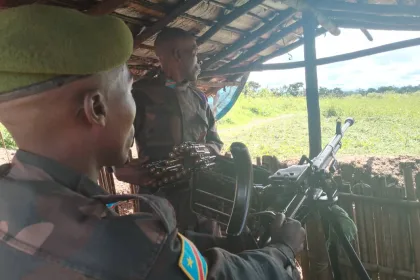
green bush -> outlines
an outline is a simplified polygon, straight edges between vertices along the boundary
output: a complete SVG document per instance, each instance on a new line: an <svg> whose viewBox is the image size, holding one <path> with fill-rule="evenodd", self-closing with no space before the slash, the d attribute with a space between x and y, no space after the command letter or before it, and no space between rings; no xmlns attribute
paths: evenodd
<svg viewBox="0 0 420 280"><path fill-rule="evenodd" d="M4 143L7 149L17 149L16 143L15 142L10 134L3 125L0 124L0 131L3 137ZM3 143L0 138L0 148L4 148Z"/></svg>
<svg viewBox="0 0 420 280"><path fill-rule="evenodd" d="M327 118L336 117L340 117L342 114L343 113L341 109L334 106L329 106L326 110L322 110L322 115Z"/></svg>

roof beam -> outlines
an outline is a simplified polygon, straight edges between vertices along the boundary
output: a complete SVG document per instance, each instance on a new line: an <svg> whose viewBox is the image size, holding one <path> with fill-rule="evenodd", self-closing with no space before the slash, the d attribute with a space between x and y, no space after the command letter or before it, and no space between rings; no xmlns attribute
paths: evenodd
<svg viewBox="0 0 420 280"><path fill-rule="evenodd" d="M365 28L371 30L380 30L401 31L420 31L420 21L416 24L407 25L388 23L375 23L367 22L352 20L342 20L338 19L334 21L336 21L337 25L343 28L358 29Z"/></svg>
<svg viewBox="0 0 420 280"><path fill-rule="evenodd" d="M181 16L181 17L195 21L199 22L201 24L208 26L215 26L217 23L217 21L205 19L200 18L192 15L186 14L185 14ZM234 27L226 26L226 25L221 28L222 29L235 33L239 35L243 35L244 34L248 32Z"/></svg>
<svg viewBox="0 0 420 280"><path fill-rule="evenodd" d="M303 45L304 43L303 37L295 42L288 45L280 48L269 55L261 57L254 62L253 61L252 66L262 64L269 60L283 55ZM321 27L316 30L316 32L315 36L317 37L326 33L328 31L327 30Z"/></svg>
<svg viewBox="0 0 420 280"><path fill-rule="evenodd" d="M396 5L370 4L353 3L333 1L331 0L325 0L323 1L314 1L314 7L320 10L331 11L339 11L355 13L368 14L380 15L393 16L420 16L420 6Z"/></svg>
<svg viewBox="0 0 420 280"><path fill-rule="evenodd" d="M142 6L149 8L153 10L164 12L166 13L167 12L167 8L163 7L160 5L144 0L136 0L135 4L136 3L140 4ZM209 3L213 4L213 5L224 9L228 11L232 11L235 7L232 5L221 3L215 0L208 0ZM251 12L247 12L246 15L253 17L263 22L267 22L268 20ZM169 8L172 10L173 8L174 7Z"/></svg>
<svg viewBox="0 0 420 280"><path fill-rule="evenodd" d="M127 22L138 25L149 27L155 23L152 21L148 21L143 19L132 17L123 14L115 13L114 11L113 15ZM198 22L199 23L208 27L213 25L217 23L216 22L211 20L204 19L194 16L188 14L184 14L179 17L183 18ZM222 29L238 34L239 35L243 35L248 33L244 31L233 27L226 26Z"/></svg>
<svg viewBox="0 0 420 280"><path fill-rule="evenodd" d="M386 16L362 14L358 14L350 12L345 12L329 11L324 14L329 17L338 20L351 20L363 22L383 24L406 25L416 25L420 24L420 17L416 17L410 16L411 17L399 16Z"/></svg>
<svg viewBox="0 0 420 280"><path fill-rule="evenodd" d="M288 45L280 48L269 55L265 56L263 56L258 59L250 65L246 66L249 67L256 67L264 63L269 60L283 55L303 45L304 43L303 37L295 42ZM316 35L317 37L326 33L328 31L321 27L316 30ZM216 71L218 70L214 71L203 71L202 74L203 77L208 77L212 76L211 72L212 73L218 72Z"/></svg>
<svg viewBox="0 0 420 280"><path fill-rule="evenodd" d="M202 66L202 69L206 69L216 62L230 54L242 48L250 42L269 32L280 25L284 24L284 22L290 18L295 12L293 9L289 9L282 11L268 23L265 24L256 30L252 32L248 35L244 35L241 39L238 40L233 44L227 47L211 57L206 62L205 60Z"/></svg>
<svg viewBox="0 0 420 280"><path fill-rule="evenodd" d="M297 10L298 11L302 12L302 14L307 12L308 11L315 16L317 22L316 24L320 23L319 24L330 32L332 35L337 36L340 34L340 31L334 22L333 22L320 11L317 9L313 7L312 2L316 2L317 1L311 1L310 5L307 1L303 0L273 0L276 1L280 1L288 6Z"/></svg>
<svg viewBox="0 0 420 280"><path fill-rule="evenodd" d="M152 25L153 23L153 22L146 20L138 18L132 17L122 14L120 14L113 12L112 15L119 18L124 21L131 24L141 26L145 26L147 27Z"/></svg>
<svg viewBox="0 0 420 280"><path fill-rule="evenodd" d="M165 27L171 22L181 15L201 2L203 0L187 0L182 4L177 6L174 10L149 28L148 28L142 33L135 37L134 42L134 46L135 48L148 39L160 31Z"/></svg>
<svg viewBox="0 0 420 280"><path fill-rule="evenodd" d="M364 28L361 28L360 30L369 41L373 41L373 37L372 36L368 30ZM368 2L368 0L362 0L361 2L365 4L369 3ZM356 4L357 3L360 1L356 0Z"/></svg>
<svg viewBox="0 0 420 280"><path fill-rule="evenodd" d="M138 0L134 3L131 3L131 5L138 5L149 9L155 11L162 13L162 18L172 10L172 8L167 8L163 7L160 5L143 0ZM180 16L180 17L198 22L201 24L208 26L212 26L216 24L218 22L212 21L214 20L205 19L198 17L185 13L181 15ZM244 34L245 32L244 31L237 28L226 26L222 29L239 34Z"/></svg>
<svg viewBox="0 0 420 280"><path fill-rule="evenodd" d="M237 65L250 58L262 51L266 49L280 40L284 37L293 32L297 29L301 27L302 27L302 21L300 20L286 27L285 27L280 31L274 34L273 34L266 40L260 44L254 46L250 48L244 53L237 58L233 60L221 67L221 69L227 69L230 67Z"/></svg>
<svg viewBox="0 0 420 280"><path fill-rule="evenodd" d="M235 9L228 14L220 18L214 26L213 26L207 31L197 40L197 44L200 45L217 33L220 29L229 24L246 13L250 10L254 8L258 5L262 3L264 0L250 0L250 1Z"/></svg>
<svg viewBox="0 0 420 280"><path fill-rule="evenodd" d="M102 15L111 14L116 9L120 6L129 1L127 0L104 0L104 1L94 6L87 11L88 14L93 15Z"/></svg>
<svg viewBox="0 0 420 280"><path fill-rule="evenodd" d="M232 5L222 3L215 0L208 0L208 2L213 4L214 5L224 9L230 11L234 10L235 7ZM268 21L268 20L251 12L250 12L245 13L249 16L253 17L265 23ZM267 7L263 7L266 8L268 7L271 10L275 11L277 10L271 9L273 8L267 6Z"/></svg>
<svg viewBox="0 0 420 280"><path fill-rule="evenodd" d="M138 0L134 3L131 3L131 5L138 5L149 9L155 11L162 13L162 18L172 10L172 8L170 9L161 6L157 4L153 3L143 0ZM198 22L199 23L208 27L213 26L218 23L217 22L213 20L205 19L198 17L185 13L179 16L179 17L187 19ZM228 26L225 26L221 29L241 35L247 34L248 32L237 28ZM115 15L119 16L124 19L124 15L117 14ZM151 23L147 25L149 26L154 23L151 22Z"/></svg>
<svg viewBox="0 0 420 280"><path fill-rule="evenodd" d="M368 30L364 28L359 29L361 30L361 31L369 41L373 41L373 37L372 36Z"/></svg>
<svg viewBox="0 0 420 280"><path fill-rule="evenodd" d="M411 39L393 43L358 51L345 54L339 55L318 59L316 61L316 65L324 65L339 62L345 61L377 54L391 51L420 45L420 38L414 38L416 39ZM209 71L201 75L200 78L205 77L221 76L226 75L231 75L240 73L244 73L256 71L277 70L286 70L290 69L301 68L305 66L305 61L297 61L299 62L285 63L263 64L250 66L240 67L223 70Z"/></svg>

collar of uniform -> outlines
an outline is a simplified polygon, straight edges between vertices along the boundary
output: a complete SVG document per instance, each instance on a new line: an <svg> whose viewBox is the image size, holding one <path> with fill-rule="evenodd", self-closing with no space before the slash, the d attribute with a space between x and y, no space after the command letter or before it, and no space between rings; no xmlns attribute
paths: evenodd
<svg viewBox="0 0 420 280"><path fill-rule="evenodd" d="M165 86L173 89L176 88L187 88L189 86L189 82L179 83L169 78L165 78L167 77L162 73L159 77L165 81Z"/></svg>
<svg viewBox="0 0 420 280"><path fill-rule="evenodd" d="M95 195L107 194L100 186L91 180L87 177L79 173L74 170L59 163L54 160L22 150L18 150L15 155L15 156L22 164L27 165L31 165L41 169L54 179L53 180L62 185L76 192L88 197Z"/></svg>
<svg viewBox="0 0 420 280"><path fill-rule="evenodd" d="M171 79L166 79L165 84L166 87L172 88L176 88L177 85L176 82Z"/></svg>

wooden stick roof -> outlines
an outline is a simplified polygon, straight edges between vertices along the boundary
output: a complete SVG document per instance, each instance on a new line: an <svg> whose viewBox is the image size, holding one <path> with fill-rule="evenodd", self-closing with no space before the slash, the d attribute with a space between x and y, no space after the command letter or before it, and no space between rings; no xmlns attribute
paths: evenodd
<svg viewBox="0 0 420 280"><path fill-rule="evenodd" d="M196 35L199 46L199 56L203 61L202 70L217 73L226 73L232 68L259 65L274 57L284 54L302 45L302 28L301 11L308 10L314 13L319 23L317 35L327 32L337 36L340 34L340 27L361 29L369 41L373 39L368 30L376 29L385 30L420 30L420 0L355 0L349 1L327 0L318 1L312 0L158 0L15 0L0 0L1 5L8 7L24 4L37 3L56 5L73 8L92 14L112 14L122 19L129 25L135 36L135 50L129 62L130 67L135 75L142 76L154 73L159 65L153 50L153 44L157 33L165 26L178 27L192 32ZM201 84L206 87L217 87L217 82L233 83L239 80L241 75L202 78Z"/></svg>

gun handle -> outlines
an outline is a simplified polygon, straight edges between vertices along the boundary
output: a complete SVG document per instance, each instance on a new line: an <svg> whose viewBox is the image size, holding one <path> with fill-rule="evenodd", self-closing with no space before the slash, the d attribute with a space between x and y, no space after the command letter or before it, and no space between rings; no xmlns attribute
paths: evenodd
<svg viewBox="0 0 420 280"><path fill-rule="evenodd" d="M253 174L251 157L246 146L243 143L233 142L230 148L233 158L236 176L236 190L232 212L227 229L227 234L231 236L237 236L241 234L246 224L250 203L250 199L253 187Z"/></svg>

